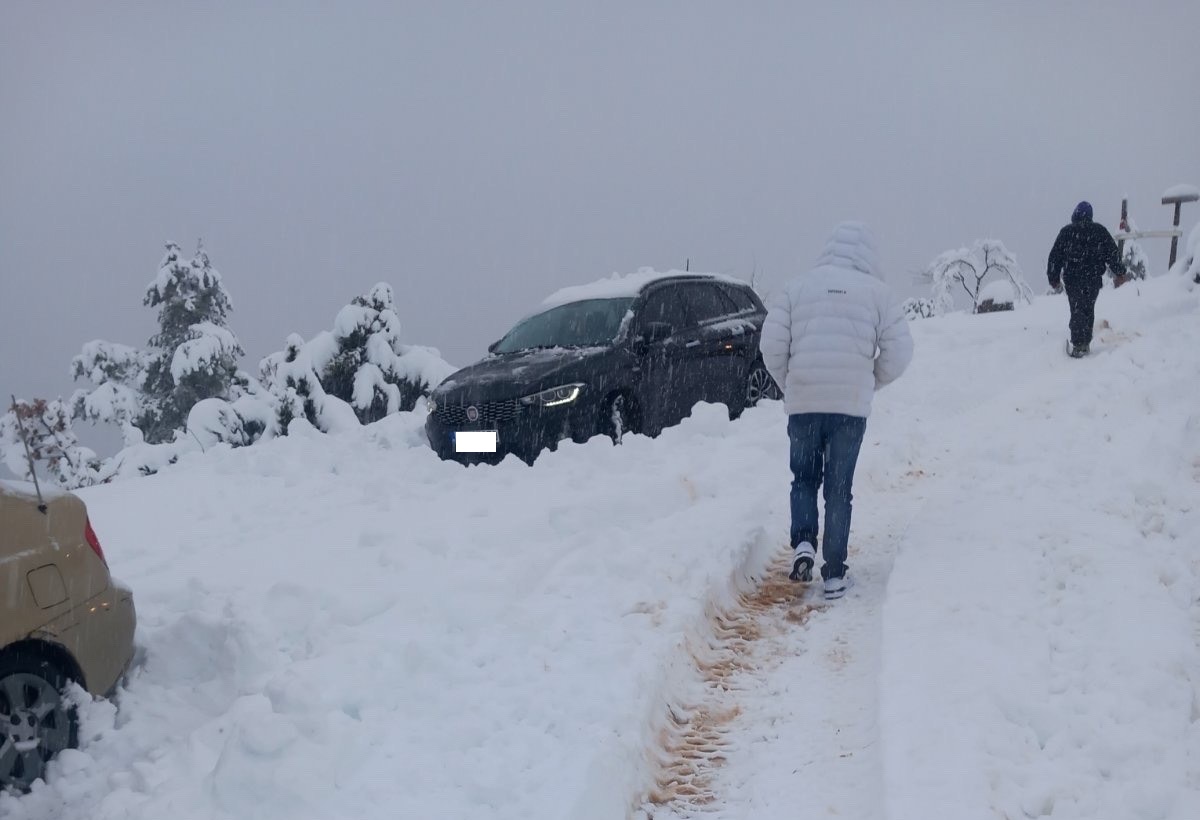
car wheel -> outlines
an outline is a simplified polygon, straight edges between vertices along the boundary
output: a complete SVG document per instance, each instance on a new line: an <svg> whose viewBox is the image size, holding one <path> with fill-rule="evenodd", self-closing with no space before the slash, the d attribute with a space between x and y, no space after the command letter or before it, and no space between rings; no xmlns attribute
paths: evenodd
<svg viewBox="0 0 1200 820"><path fill-rule="evenodd" d="M762 399L778 400L781 396L781 392L760 358L753 363L747 379L745 407L754 407Z"/></svg>
<svg viewBox="0 0 1200 820"><path fill-rule="evenodd" d="M26 791L37 778L44 778L46 764L63 749L75 747L78 740L78 723L75 709L63 696L69 677L48 660L37 656L22 653L0 657L0 787Z"/></svg>
<svg viewBox="0 0 1200 820"><path fill-rule="evenodd" d="M614 444L620 444L624 436L633 430L634 420L634 414L631 400L624 393L618 393L610 397L604 405L600 426L601 430L613 440Z"/></svg>

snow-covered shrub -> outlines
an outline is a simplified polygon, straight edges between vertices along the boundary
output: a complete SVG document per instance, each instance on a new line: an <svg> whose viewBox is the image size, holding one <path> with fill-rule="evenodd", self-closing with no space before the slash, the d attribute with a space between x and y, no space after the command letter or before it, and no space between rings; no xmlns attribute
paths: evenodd
<svg viewBox="0 0 1200 820"><path fill-rule="evenodd" d="M918 298L914 297L906 300L902 305L902 309L906 317L910 321L925 318L929 318L937 314L933 300L929 298Z"/></svg>
<svg viewBox="0 0 1200 820"><path fill-rule="evenodd" d="M390 285L381 282L375 285L368 294L356 297L335 318L333 334L338 349L321 370L321 381L326 391L351 405L363 424L370 423L393 413L412 410L419 398L426 395L453 370L434 351L405 345L400 340L401 324L395 309L394 294Z"/></svg>
<svg viewBox="0 0 1200 820"><path fill-rule="evenodd" d="M292 334L288 337L285 350L266 357L260 365L262 380L274 398L276 428L285 435L294 420L301 419L323 432L338 432L361 425L351 405L336 397L327 394L318 375L318 366L322 366L331 359L334 346L332 335L324 331L307 344L299 334Z"/></svg>
<svg viewBox="0 0 1200 820"><path fill-rule="evenodd" d="M970 301L972 312L979 312L985 281L1001 280L1010 283L1014 295L1014 305L1017 301L1028 303L1032 301L1032 290L1026 281L1014 255L998 239L976 240L970 249L964 247L944 252L934 259L922 275L923 279L931 284L931 297L936 313L944 313L953 310L956 295L962 291Z"/></svg>
<svg viewBox="0 0 1200 820"><path fill-rule="evenodd" d="M1189 233L1184 245L1183 250L1170 272L1186 277L1194 284L1200 284L1200 222L1198 222Z"/></svg>
<svg viewBox="0 0 1200 820"><path fill-rule="evenodd" d="M95 452L79 443L71 425L71 416L65 403L60 399L51 400L36 399L31 401L17 401L0 419L0 459L16 475L30 481L29 458L44 465L51 478L63 488L72 489L88 486L106 481L110 474Z"/></svg>
<svg viewBox="0 0 1200 820"><path fill-rule="evenodd" d="M302 418L324 432L349 423L344 409L349 409L356 423L370 423L397 412L413 410L416 402L455 370L432 348L402 344L393 291L388 283L379 283L367 294L355 298L336 316L333 331L323 331L307 342L293 333L285 350L266 357L260 365L260 378L274 399L279 430L284 433L293 419Z"/></svg>
<svg viewBox="0 0 1200 820"><path fill-rule="evenodd" d="M145 350L98 340L87 343L72 363L73 378L90 380L97 387L76 391L70 403L75 417L122 426L127 447L144 442L155 444L171 441L185 429L188 415L194 405L207 398L236 399L248 389L248 378L237 370L237 362L243 354L240 343L226 324L231 302L218 271L213 268L202 244L189 262L182 259L178 245L169 242L155 278L147 288L143 304L158 308L159 329Z"/></svg>

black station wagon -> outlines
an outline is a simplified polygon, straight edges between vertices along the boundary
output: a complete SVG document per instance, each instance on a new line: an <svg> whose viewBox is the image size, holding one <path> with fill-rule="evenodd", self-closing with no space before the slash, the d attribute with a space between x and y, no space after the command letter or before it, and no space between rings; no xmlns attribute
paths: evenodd
<svg viewBox="0 0 1200 820"><path fill-rule="evenodd" d="M708 274L642 272L557 292L490 347L488 357L453 374L431 393L426 430L431 447L443 458L464 462L497 462L510 452L531 464L540 452L566 439L581 442L601 433L618 442L626 432L654 435L685 418L697 402L725 403L733 419L762 398L780 398L780 393L759 357L759 339L766 311L755 290L741 280ZM462 446L467 440L486 442L482 448Z"/></svg>

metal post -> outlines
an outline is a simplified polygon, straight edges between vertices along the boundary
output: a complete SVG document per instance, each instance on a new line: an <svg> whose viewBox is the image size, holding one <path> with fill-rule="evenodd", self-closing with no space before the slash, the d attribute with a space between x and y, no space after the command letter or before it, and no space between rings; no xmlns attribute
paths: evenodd
<svg viewBox="0 0 1200 820"><path fill-rule="evenodd" d="M1174 266L1177 258L1178 239L1181 232L1179 228L1181 216L1181 205L1186 202L1194 202L1200 200L1200 194L1193 190L1184 192L1173 196L1163 196L1162 204L1174 204L1173 231L1168 269Z"/></svg>
<svg viewBox="0 0 1200 820"><path fill-rule="evenodd" d="M1176 261L1178 240L1179 236L1172 236L1168 269L1174 267ZM1180 223L1181 211L1181 202L1177 200L1174 204L1174 210L1173 227L1177 229Z"/></svg>
<svg viewBox="0 0 1200 820"><path fill-rule="evenodd" d="M1128 224L1127 204L1128 202L1127 198L1123 198L1121 205L1121 216L1119 228L1122 233L1126 233L1130 230ZM1124 259L1124 237L1118 241L1118 254L1119 258Z"/></svg>

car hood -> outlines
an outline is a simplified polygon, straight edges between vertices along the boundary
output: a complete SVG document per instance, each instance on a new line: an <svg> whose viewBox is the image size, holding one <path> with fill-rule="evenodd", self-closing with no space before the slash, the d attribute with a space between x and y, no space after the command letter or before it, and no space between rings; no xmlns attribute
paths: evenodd
<svg viewBox="0 0 1200 820"><path fill-rule="evenodd" d="M587 376L599 359L612 354L613 349L608 347L536 349L508 354L492 355L451 375L434 390L432 396L437 402L467 403L520 397L575 381L587 381Z"/></svg>

